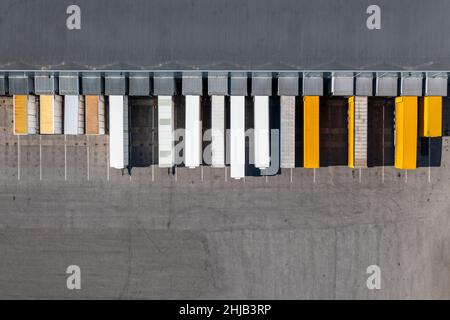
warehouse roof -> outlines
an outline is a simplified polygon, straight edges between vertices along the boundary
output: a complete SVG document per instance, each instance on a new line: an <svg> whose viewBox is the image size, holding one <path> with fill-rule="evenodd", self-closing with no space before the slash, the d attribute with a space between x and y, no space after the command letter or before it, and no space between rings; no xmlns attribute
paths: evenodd
<svg viewBox="0 0 450 320"><path fill-rule="evenodd" d="M368 19L373 19L373 11L367 12L371 2L358 0L339 1L331 0L195 0L77 0L81 15L81 29L68 30L67 19L72 19L73 11L67 12L71 2L58 0L3 0L0 10L0 28L2 35L0 50L0 70L244 70L393 70L450 71L450 44L448 40L450 1L436 0L431 3L419 0L378 0L380 29L368 29Z"/></svg>

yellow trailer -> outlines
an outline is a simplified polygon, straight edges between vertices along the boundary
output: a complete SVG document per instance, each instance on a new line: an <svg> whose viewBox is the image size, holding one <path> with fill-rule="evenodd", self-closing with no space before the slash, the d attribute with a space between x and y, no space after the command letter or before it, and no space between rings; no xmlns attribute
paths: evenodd
<svg viewBox="0 0 450 320"><path fill-rule="evenodd" d="M36 101L35 96L29 95L15 95L13 98L13 130L16 135L36 134L37 130L37 124Z"/></svg>
<svg viewBox="0 0 450 320"><path fill-rule="evenodd" d="M353 96L349 98L348 103L348 165L350 168L354 168L354 129L355 107L354 98Z"/></svg>
<svg viewBox="0 0 450 320"><path fill-rule="evenodd" d="M421 137L438 137L442 136L442 96L426 96L421 98L420 97L419 114L419 133Z"/></svg>
<svg viewBox="0 0 450 320"><path fill-rule="evenodd" d="M304 102L304 168L320 168L319 146L319 126L320 128L319 120L319 96L304 96L303 100Z"/></svg>
<svg viewBox="0 0 450 320"><path fill-rule="evenodd" d="M395 99L396 106L395 107L395 168L400 169L416 169L417 163L417 144L418 122L418 97L414 96L402 96Z"/></svg>
<svg viewBox="0 0 450 320"><path fill-rule="evenodd" d="M40 95L40 133L45 135L46 134L62 134L62 130L63 126L62 121L62 96L44 95Z"/></svg>
<svg viewBox="0 0 450 320"><path fill-rule="evenodd" d="M13 98L13 104L14 112L13 116L14 130L14 134L21 135L28 134L28 95L15 95Z"/></svg>

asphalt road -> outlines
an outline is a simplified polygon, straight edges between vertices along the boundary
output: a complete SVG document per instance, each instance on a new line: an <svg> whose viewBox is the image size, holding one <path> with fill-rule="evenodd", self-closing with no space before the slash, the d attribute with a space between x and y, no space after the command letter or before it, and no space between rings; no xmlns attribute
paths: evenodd
<svg viewBox="0 0 450 320"><path fill-rule="evenodd" d="M386 165L353 171L343 166L324 167L314 171L301 168L282 171L280 175L268 177L246 177L244 182L229 179L229 170L205 167L196 169L178 168L175 175L154 166L133 168L131 177L118 170L108 169L108 136L50 137L16 137L11 134L12 120L11 98L0 98L0 299L46 299L115 298L228 299L264 298L271 299L313 299L450 298L450 201L448 195L450 180L449 138L443 137L440 166L424 166L407 173ZM81 269L81 290L68 290L66 286L66 267L77 264ZM381 290L368 290L366 267L376 264L381 268ZM330 130L339 134L343 130Z"/></svg>

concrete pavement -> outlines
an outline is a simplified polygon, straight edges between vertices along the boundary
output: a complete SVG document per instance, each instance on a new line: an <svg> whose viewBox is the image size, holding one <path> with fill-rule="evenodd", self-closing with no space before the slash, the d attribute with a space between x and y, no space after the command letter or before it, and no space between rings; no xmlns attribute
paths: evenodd
<svg viewBox="0 0 450 320"><path fill-rule="evenodd" d="M448 198L450 151L448 138L443 139L441 167L423 167L407 173L390 167L377 167L353 171L346 167L324 167L314 171L300 168L282 171L280 175L271 177L248 177L243 181L231 181L225 170L206 167L196 169L178 168L176 176L156 167L133 168L131 177L118 170L107 169L108 137L20 137L11 136L11 98L0 98L0 299L55 299L107 298L194 299L239 299L256 298L279 299L313 299L450 298L450 202ZM379 264L382 274L381 290L367 290L366 267ZM66 268L70 265L80 265L82 290L66 289Z"/></svg>

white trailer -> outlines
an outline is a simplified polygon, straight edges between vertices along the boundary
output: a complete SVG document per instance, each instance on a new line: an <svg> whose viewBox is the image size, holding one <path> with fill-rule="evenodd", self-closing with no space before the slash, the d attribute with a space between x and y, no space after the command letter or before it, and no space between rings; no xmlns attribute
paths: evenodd
<svg viewBox="0 0 450 320"><path fill-rule="evenodd" d="M363 168L367 167L367 150L368 128L368 96L353 96L349 98L349 107L348 118L349 122L348 126L349 130L349 139L348 143L349 153L349 167L354 168Z"/></svg>
<svg viewBox="0 0 450 320"><path fill-rule="evenodd" d="M231 178L240 179L245 177L245 96L231 96L230 103L230 168L231 166L230 174Z"/></svg>
<svg viewBox="0 0 450 320"><path fill-rule="evenodd" d="M214 167L225 167L225 96L219 96L213 95L211 102L211 158L211 165Z"/></svg>
<svg viewBox="0 0 450 320"><path fill-rule="evenodd" d="M174 108L172 98L171 96L158 96L158 133L159 167L164 167L169 168L174 166Z"/></svg>
<svg viewBox="0 0 450 320"><path fill-rule="evenodd" d="M281 131L281 168L295 168L295 96L280 96L281 112L281 123L280 127Z"/></svg>
<svg viewBox="0 0 450 320"><path fill-rule="evenodd" d="M270 165L270 147L269 124L269 96L255 96L254 99L254 151L255 167L261 169L267 169Z"/></svg>
<svg viewBox="0 0 450 320"><path fill-rule="evenodd" d="M188 95L187 94L185 102L185 147L184 158L185 166L191 168L195 168L200 166L201 158L201 128L202 130L200 115L200 96Z"/></svg>
<svg viewBox="0 0 450 320"><path fill-rule="evenodd" d="M109 139L110 141L109 146L110 154L109 158L110 162L110 167L118 169L122 169L128 166L129 162L129 142L128 119L128 98L125 96L109 96Z"/></svg>
<svg viewBox="0 0 450 320"><path fill-rule="evenodd" d="M28 134L38 134L40 128L38 118L39 120L38 109L38 103L36 97L37 96L29 95L27 104L28 106L28 118L27 116L28 122Z"/></svg>
<svg viewBox="0 0 450 320"><path fill-rule="evenodd" d="M64 134L69 135L80 135L84 134L84 122L85 118L84 97L76 95L65 95L64 98Z"/></svg>

